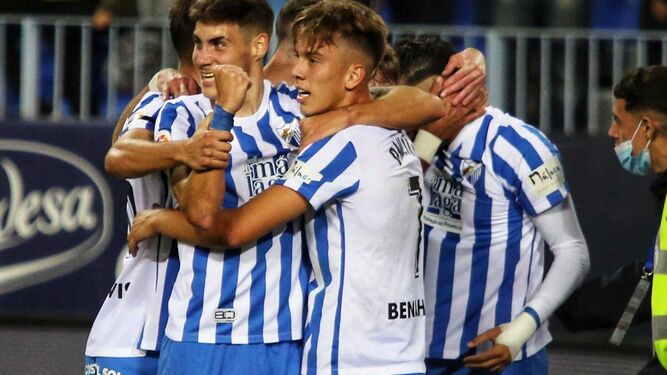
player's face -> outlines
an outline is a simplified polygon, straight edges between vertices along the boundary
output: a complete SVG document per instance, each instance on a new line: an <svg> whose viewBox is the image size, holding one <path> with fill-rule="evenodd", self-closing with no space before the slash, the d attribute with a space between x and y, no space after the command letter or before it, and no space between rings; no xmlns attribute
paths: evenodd
<svg viewBox="0 0 667 375"><path fill-rule="evenodd" d="M200 73L202 93L207 97L213 99L217 96L217 92L213 76L213 67L217 65L227 64L236 65L248 72L252 61L250 42L238 25L230 23L214 24L208 24L197 21L194 32L194 43L195 45L192 58Z"/></svg>
<svg viewBox="0 0 667 375"><path fill-rule="evenodd" d="M297 101L301 104L301 111L306 116L311 116L339 108L342 104L346 92L345 83L345 75L349 64L346 64L341 41L336 40L336 45L321 45L315 44L315 47L309 46L299 37L295 44L296 61L292 71L298 91Z"/></svg>
<svg viewBox="0 0 667 375"><path fill-rule="evenodd" d="M632 114L626 110L626 103L625 99L614 99L614 102L612 111L613 118L611 126L608 132L609 136L614 139L616 145L628 140L632 139L640 120L640 117ZM635 155L640 150L646 146L647 140L639 134L633 138L633 150L632 154Z"/></svg>

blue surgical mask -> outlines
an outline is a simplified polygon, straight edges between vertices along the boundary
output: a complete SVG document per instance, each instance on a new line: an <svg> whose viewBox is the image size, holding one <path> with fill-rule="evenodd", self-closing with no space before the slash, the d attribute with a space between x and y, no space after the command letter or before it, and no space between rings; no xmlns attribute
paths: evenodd
<svg viewBox="0 0 667 375"><path fill-rule="evenodd" d="M644 149L643 149L636 155L632 157L632 143L643 121L644 120L640 120L631 139L620 143L614 149L619 160L624 169L633 174L640 175L646 175L651 169L651 162L648 148L651 142L650 138Z"/></svg>

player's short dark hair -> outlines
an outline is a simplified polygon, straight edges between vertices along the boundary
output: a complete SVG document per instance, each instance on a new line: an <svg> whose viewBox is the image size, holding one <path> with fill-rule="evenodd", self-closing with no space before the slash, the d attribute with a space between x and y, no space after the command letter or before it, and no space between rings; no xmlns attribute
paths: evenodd
<svg viewBox="0 0 667 375"><path fill-rule="evenodd" d="M195 24L192 20L189 15L190 8L195 0L176 0L169 12L170 26L170 32L171 40L179 60L182 61L191 61L194 46L193 35Z"/></svg>
<svg viewBox="0 0 667 375"><path fill-rule="evenodd" d="M271 8L265 0L198 0L191 6L190 17L196 22L201 22L207 24L211 24L232 23L237 25L243 30L256 34L265 33L270 37L273 29L273 12Z"/></svg>
<svg viewBox="0 0 667 375"><path fill-rule="evenodd" d="M399 62L398 57L395 51L391 46L387 45L385 54L375 70L373 78L377 83L385 86L397 84L399 79Z"/></svg>
<svg viewBox="0 0 667 375"><path fill-rule="evenodd" d="M335 45L334 41L337 36L348 42L357 49L367 55L371 61L371 66L367 66L369 73L375 69L385 53L388 30L383 20L375 11L364 5L351 0L323 0L307 8L299 13L292 26L292 35L303 40L310 48L323 45Z"/></svg>
<svg viewBox="0 0 667 375"><path fill-rule="evenodd" d="M276 35L278 44L282 43L289 35L291 26L298 14L306 8L320 1L321 0L288 0L281 9L276 20Z"/></svg>
<svg viewBox="0 0 667 375"><path fill-rule="evenodd" d="M629 112L648 110L653 110L658 112L663 115L667 115L667 67L660 65L655 65L651 66L636 68L626 73L615 86L613 92L615 98L622 99L626 101L625 109Z"/></svg>
<svg viewBox="0 0 667 375"><path fill-rule="evenodd" d="M448 42L435 35L420 35L418 36L411 36L403 38L394 44L394 48L397 54L399 62L399 77L398 82L408 85L414 85L433 75L439 75L443 70L450 58L455 52L453 46Z"/></svg>

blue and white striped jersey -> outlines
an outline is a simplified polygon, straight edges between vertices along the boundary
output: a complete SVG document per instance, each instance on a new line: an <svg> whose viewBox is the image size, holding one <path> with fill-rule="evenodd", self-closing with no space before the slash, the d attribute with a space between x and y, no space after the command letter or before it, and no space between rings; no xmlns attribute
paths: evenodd
<svg viewBox="0 0 667 375"><path fill-rule="evenodd" d="M86 355L93 357L138 357L146 355L144 350L156 351L160 348L167 316L166 303L179 267L176 250L171 239L158 236L139 244L140 249L136 257L126 255L123 261L123 269L111 289L91 329L86 348ZM156 172L143 177L128 180L127 215L130 224L137 212L151 208L155 204L165 207L171 207L171 197L166 174ZM121 136L131 129L145 129L153 131L157 114L163 103L160 93L149 92L142 99L124 125Z"/></svg>
<svg viewBox="0 0 667 375"><path fill-rule="evenodd" d="M450 160L453 167L451 173L444 166L442 154L436 156L425 177L427 187L424 202L425 211L423 215L426 263L425 277L427 321L427 357L453 359L469 354L467 343L476 336L493 327L510 321L527 307L532 297L542 282L544 269L544 246L542 238L530 218L562 202L569 193L556 147L537 129L494 108L487 108L486 115L465 126L449 146ZM531 356L545 346L551 339L548 329L548 322L544 322L524 346L520 358Z"/></svg>
<svg viewBox="0 0 667 375"><path fill-rule="evenodd" d="M376 374L423 373L425 317L420 229L422 178L420 162L406 133L369 126L357 125L310 145L298 157L286 176L277 182L301 194L313 206L305 214L305 235L313 271L309 290L302 374Z"/></svg>
<svg viewBox="0 0 667 375"><path fill-rule="evenodd" d="M241 248L212 250L179 242L181 266L169 305L169 320L166 332L171 340L205 343L269 343L302 339L303 311L307 280L307 270L302 262L301 219L274 229L271 233ZM235 117L232 131L234 138L230 155L230 164L225 173L226 191L223 203L224 208L236 208L247 202L271 185L288 170L291 154L298 148L300 111L296 100L296 91L284 85L274 88L265 80L264 96L257 112L247 117ZM167 103L160 115L158 136L162 139L185 139L193 134L197 125L211 110L210 100L201 95L176 99Z"/></svg>

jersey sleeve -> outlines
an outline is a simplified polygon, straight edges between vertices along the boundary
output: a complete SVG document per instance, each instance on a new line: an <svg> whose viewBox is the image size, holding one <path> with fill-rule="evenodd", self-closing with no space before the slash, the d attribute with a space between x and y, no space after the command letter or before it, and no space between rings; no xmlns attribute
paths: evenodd
<svg viewBox="0 0 667 375"><path fill-rule="evenodd" d="M559 153L555 145L542 133L537 129L526 124L516 127L506 127L498 132L498 137L493 148L494 158L501 161L494 162L495 166L501 165L502 175L515 195L517 201L530 216L535 216L563 202L567 196L569 191Z"/></svg>
<svg viewBox="0 0 667 375"><path fill-rule="evenodd" d="M155 126L158 113L164 103L160 93L154 92L147 92L141 99L125 122L121 131L121 136L131 129L144 129L154 131Z"/></svg>
<svg viewBox="0 0 667 375"><path fill-rule="evenodd" d="M361 173L355 145L345 137L341 132L331 137L320 140L307 147L295 160L292 166L281 179L277 180L276 184L285 186L295 191L304 197L316 211L334 200L343 198L355 192L359 187Z"/></svg>
<svg viewBox="0 0 667 375"><path fill-rule="evenodd" d="M187 106L182 100L175 99L169 101L164 105L157 118L157 130L155 133L155 141L163 142L172 141L179 141L189 139L194 133L196 127L195 120Z"/></svg>

